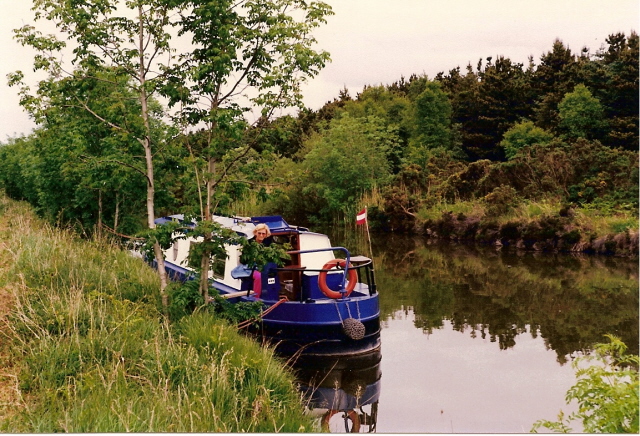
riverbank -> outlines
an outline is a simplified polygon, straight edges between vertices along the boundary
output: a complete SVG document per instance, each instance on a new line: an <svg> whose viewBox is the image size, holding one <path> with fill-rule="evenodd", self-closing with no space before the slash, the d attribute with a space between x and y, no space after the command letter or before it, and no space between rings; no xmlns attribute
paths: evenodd
<svg viewBox="0 0 640 436"><path fill-rule="evenodd" d="M595 210L564 207L556 201L522 203L508 210L494 211L481 202L461 202L451 205L445 205L424 211L415 218L413 229L415 233L438 239L470 242L515 248L519 250L551 252L567 252L637 257L639 244L638 218L628 211L606 212Z"/></svg>
<svg viewBox="0 0 640 436"><path fill-rule="evenodd" d="M541 220L528 222L510 221L502 224L492 220L484 221L450 214L444 214L440 220L429 220L423 224L422 232L430 237L462 241L468 241L499 246L508 246L523 250L557 252L575 252L624 256L638 256L638 229L626 229L622 232L597 236L589 232L584 232L566 223L560 218L549 217Z"/></svg>
<svg viewBox="0 0 640 436"><path fill-rule="evenodd" d="M292 376L270 350L238 334L235 327L204 313L186 317L175 323L166 322L158 309L158 279L154 272L139 260L104 242L81 241L69 232L52 228L37 218L27 205L0 197L0 366L0 431L12 433L177 432L314 432L312 420L306 415Z"/></svg>

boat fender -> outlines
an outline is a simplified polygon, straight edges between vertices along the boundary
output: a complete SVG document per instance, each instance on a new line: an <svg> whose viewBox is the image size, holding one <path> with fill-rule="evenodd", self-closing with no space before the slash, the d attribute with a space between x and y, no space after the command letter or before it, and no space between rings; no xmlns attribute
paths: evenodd
<svg viewBox="0 0 640 436"><path fill-rule="evenodd" d="M346 260L342 259L332 259L323 266L318 278L318 285L323 294L330 298L337 299L342 298L342 293L330 289L327 284L327 271L335 267L344 269L346 266ZM348 297L355 287L357 280L357 273L355 269L353 269L353 265L349 264L348 279L344 296Z"/></svg>
<svg viewBox="0 0 640 436"><path fill-rule="evenodd" d="M346 416L345 417L345 422L347 418L352 421L353 425L350 432L353 433L359 433L360 427L360 418L357 413L353 410L347 410L349 411L344 411ZM324 414L322 418L321 427L324 432L329 432L329 424L330 418L334 415L339 412L339 410L331 409Z"/></svg>
<svg viewBox="0 0 640 436"><path fill-rule="evenodd" d="M353 318L346 318L342 323L343 330L346 336L354 340L360 340L364 338L365 334L365 327L363 323Z"/></svg>

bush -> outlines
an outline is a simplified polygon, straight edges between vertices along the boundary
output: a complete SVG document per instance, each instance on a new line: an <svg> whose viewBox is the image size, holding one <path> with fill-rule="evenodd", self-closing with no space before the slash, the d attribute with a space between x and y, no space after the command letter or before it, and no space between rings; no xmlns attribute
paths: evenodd
<svg viewBox="0 0 640 436"><path fill-rule="evenodd" d="M513 187L503 185L496 188L489 194L484 197L484 200L487 205L487 215L492 216L498 216L503 215L511 211L520 203L520 199L516 191Z"/></svg>
<svg viewBox="0 0 640 436"><path fill-rule="evenodd" d="M561 411L556 422L544 420L537 421L532 428L533 433L542 427L558 432L571 432L571 421L581 421L584 433L639 433L639 385L638 370L639 356L626 354L627 347L620 339L612 335L605 335L611 341L606 344L596 344L593 355L589 355L576 359L573 363L578 381L567 393L566 398L567 404L574 400L578 402L578 411L571 414L565 419L563 411ZM581 368L582 362L595 362L590 366Z"/></svg>

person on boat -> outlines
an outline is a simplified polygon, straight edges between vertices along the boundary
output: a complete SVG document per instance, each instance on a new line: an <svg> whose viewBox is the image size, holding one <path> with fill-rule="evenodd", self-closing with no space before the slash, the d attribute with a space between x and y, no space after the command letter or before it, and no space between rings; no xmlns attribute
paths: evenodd
<svg viewBox="0 0 640 436"><path fill-rule="evenodd" d="M255 243L261 244L265 246L270 246L272 242L271 234L270 230L266 224L262 223L255 226L253 231ZM261 298L261 286L262 282L261 271L257 270L254 270L252 275L253 279L253 291L256 298Z"/></svg>
<svg viewBox="0 0 640 436"><path fill-rule="evenodd" d="M256 242L265 246L270 246L273 241L269 227L266 224L263 223L256 225L253 231L254 236Z"/></svg>

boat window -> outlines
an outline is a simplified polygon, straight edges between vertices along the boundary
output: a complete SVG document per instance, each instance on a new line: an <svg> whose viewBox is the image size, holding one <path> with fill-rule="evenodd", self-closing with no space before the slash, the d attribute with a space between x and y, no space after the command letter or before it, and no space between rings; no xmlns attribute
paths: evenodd
<svg viewBox="0 0 640 436"><path fill-rule="evenodd" d="M213 275L215 278L222 279L224 278L225 266L226 260L223 256L223 258L215 258L213 259L212 268Z"/></svg>
<svg viewBox="0 0 640 436"><path fill-rule="evenodd" d="M177 260L178 252L178 241L175 241L173 245L173 261L175 261Z"/></svg>
<svg viewBox="0 0 640 436"><path fill-rule="evenodd" d="M310 250L326 248L330 248L331 244L328 236L321 234L310 233L300 234L300 250ZM301 264L309 269L321 269L326 262L335 258L333 251L320 251L322 252L306 253L301 254ZM308 275L317 275L317 272L309 272Z"/></svg>

